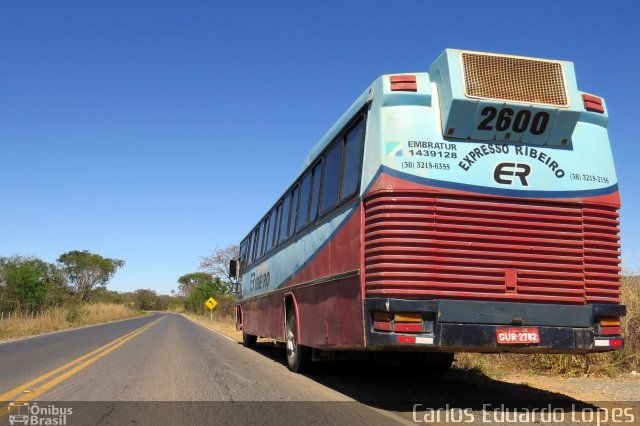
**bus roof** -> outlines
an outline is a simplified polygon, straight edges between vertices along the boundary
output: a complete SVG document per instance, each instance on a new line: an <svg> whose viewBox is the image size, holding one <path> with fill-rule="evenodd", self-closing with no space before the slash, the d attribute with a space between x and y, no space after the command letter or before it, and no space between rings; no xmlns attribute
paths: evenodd
<svg viewBox="0 0 640 426"><path fill-rule="evenodd" d="M307 156L300 171L301 174L318 156L331 142L335 137L356 113L362 108L371 100L373 95L372 90L377 80L383 77L380 77L370 85L342 115L323 136L320 140L311 150Z"/></svg>

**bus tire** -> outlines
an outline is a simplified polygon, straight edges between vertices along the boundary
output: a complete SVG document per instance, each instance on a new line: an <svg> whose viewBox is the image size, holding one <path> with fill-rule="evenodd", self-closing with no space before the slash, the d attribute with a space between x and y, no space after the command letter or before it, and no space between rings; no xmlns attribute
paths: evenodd
<svg viewBox="0 0 640 426"><path fill-rule="evenodd" d="M242 337L243 338L242 342L245 347L249 348L253 348L256 344L257 340L257 336L253 335L247 334L243 332Z"/></svg>
<svg viewBox="0 0 640 426"><path fill-rule="evenodd" d="M293 372L298 373L302 373L309 370L312 365L312 353L311 348L298 344L299 335L297 328L297 320L294 307L291 307L287 315L285 340L286 345L288 368Z"/></svg>

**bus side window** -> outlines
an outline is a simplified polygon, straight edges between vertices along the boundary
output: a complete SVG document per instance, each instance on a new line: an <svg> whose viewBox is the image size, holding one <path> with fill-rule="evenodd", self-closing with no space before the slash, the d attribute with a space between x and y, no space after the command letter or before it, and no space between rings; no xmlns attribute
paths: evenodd
<svg viewBox="0 0 640 426"><path fill-rule="evenodd" d="M240 261L239 276L242 276L242 274L246 265L247 261L247 244L248 242L246 238L240 245L240 252L239 257Z"/></svg>
<svg viewBox="0 0 640 426"><path fill-rule="evenodd" d="M280 225L282 214L283 203L281 202L277 205L276 212L276 218L274 222L272 241L273 247L277 246L279 233Z"/></svg>
<svg viewBox="0 0 640 426"><path fill-rule="evenodd" d="M266 237L266 231L268 226L269 218L267 217L262 223L260 227L260 231L258 245L258 258L262 257L264 253L264 249Z"/></svg>
<svg viewBox="0 0 640 426"><path fill-rule="evenodd" d="M258 259L259 255L258 250L259 250L259 246L258 244L260 240L260 227L259 227L255 229L254 238L254 248L253 259L254 261Z"/></svg>
<svg viewBox="0 0 640 426"><path fill-rule="evenodd" d="M321 214L327 211L336 205L338 193L338 186L339 182L343 143L342 138L327 152L323 179L322 192L320 211Z"/></svg>
<svg viewBox="0 0 640 426"><path fill-rule="evenodd" d="M357 189L360 178L360 170L363 134L363 122L362 118L357 125L348 133L345 143L346 144L342 169L342 183L340 192L340 201L353 195Z"/></svg>
<svg viewBox="0 0 640 426"><path fill-rule="evenodd" d="M273 208L269 215L269 224L267 228L266 235L265 252L268 253L273 246L273 239L274 229L276 221L276 208Z"/></svg>
<svg viewBox="0 0 640 426"><path fill-rule="evenodd" d="M256 233L254 230L251 235L249 246L249 251L248 262L249 264L253 263L255 256L255 247Z"/></svg>
<svg viewBox="0 0 640 426"><path fill-rule="evenodd" d="M251 262L251 249L252 247L251 242L252 234L250 234L247 239L247 254L246 258L247 264L248 266Z"/></svg>
<svg viewBox="0 0 640 426"><path fill-rule="evenodd" d="M288 237L294 234L297 216L298 214L298 205L299 187L297 184L292 191L292 195L291 212L289 226L287 236Z"/></svg>
<svg viewBox="0 0 640 426"><path fill-rule="evenodd" d="M313 176L312 191L310 203L309 220L310 223L316 219L318 211L318 203L320 194L321 182L323 166L323 162L321 161L314 166L312 174Z"/></svg>
<svg viewBox="0 0 640 426"><path fill-rule="evenodd" d="M287 235L289 220L289 216L291 200L291 192L289 192L284 200L281 220L280 221L280 230L279 234L278 243L286 239Z"/></svg>
<svg viewBox="0 0 640 426"><path fill-rule="evenodd" d="M298 230L304 227L308 222L309 203L310 199L311 179L312 175L309 171L303 178L300 187L300 198L299 211L296 229Z"/></svg>
<svg viewBox="0 0 640 426"><path fill-rule="evenodd" d="M260 245L262 241L262 223L257 227L256 240L255 254L254 258L257 259L260 257Z"/></svg>

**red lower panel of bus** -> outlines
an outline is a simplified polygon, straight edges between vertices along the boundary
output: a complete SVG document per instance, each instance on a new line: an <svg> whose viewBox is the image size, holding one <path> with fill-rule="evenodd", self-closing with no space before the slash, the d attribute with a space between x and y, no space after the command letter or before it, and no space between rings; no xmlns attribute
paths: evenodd
<svg viewBox="0 0 640 426"><path fill-rule="evenodd" d="M364 346L363 311L363 305L360 288L360 275L328 283L302 288L294 292L298 307L301 332L301 343L307 345L315 347L331 346L336 347L360 347Z"/></svg>
<svg viewBox="0 0 640 426"><path fill-rule="evenodd" d="M290 290L286 292L278 292L242 303L243 323L243 333L284 340L285 296L292 295L296 302L300 328L301 344L316 347L355 348L364 346L363 310L360 275L347 278L331 281Z"/></svg>

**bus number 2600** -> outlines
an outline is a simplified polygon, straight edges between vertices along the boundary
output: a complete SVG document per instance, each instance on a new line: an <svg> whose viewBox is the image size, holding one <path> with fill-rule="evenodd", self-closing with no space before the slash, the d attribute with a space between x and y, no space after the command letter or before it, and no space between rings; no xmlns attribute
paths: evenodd
<svg viewBox="0 0 640 426"><path fill-rule="evenodd" d="M503 108L499 110L494 107L488 106L482 109L481 114L484 118L479 124L477 130L490 131L494 130L501 131L512 131L517 133L521 133L527 131L534 135L542 135L546 130L550 117L548 112L542 111L537 112L533 117L530 110L524 109L516 112L510 108Z"/></svg>

